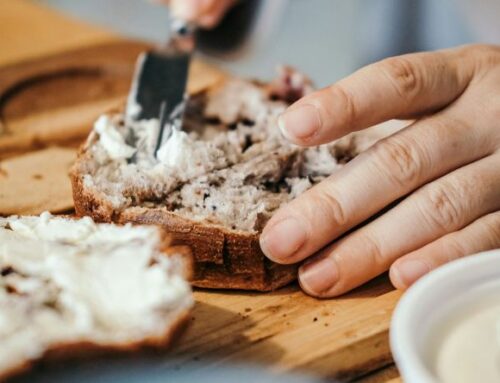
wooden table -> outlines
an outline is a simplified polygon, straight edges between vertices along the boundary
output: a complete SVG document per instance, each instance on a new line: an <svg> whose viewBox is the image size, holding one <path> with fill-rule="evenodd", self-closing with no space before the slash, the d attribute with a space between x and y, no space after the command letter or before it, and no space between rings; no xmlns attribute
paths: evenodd
<svg viewBox="0 0 500 383"><path fill-rule="evenodd" d="M267 294L261 294L244 292L196 291L195 296L197 303L190 327L173 352L178 367L182 368L184 361L202 360L210 364L218 364L229 361L258 363L274 371L299 371L322 377L338 377L351 378L363 375L357 382L400 382L396 369L392 365L388 341L388 329L392 311L400 296L399 292L393 290L385 275L353 292L337 299L317 300L303 294L295 285ZM101 28L91 26L25 0L0 0L0 67L42 58L74 49L121 41L120 37Z"/></svg>

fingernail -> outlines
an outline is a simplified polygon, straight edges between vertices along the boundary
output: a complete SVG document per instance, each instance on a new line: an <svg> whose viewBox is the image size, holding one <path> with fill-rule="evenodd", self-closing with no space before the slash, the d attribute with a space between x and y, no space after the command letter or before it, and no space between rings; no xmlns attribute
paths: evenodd
<svg viewBox="0 0 500 383"><path fill-rule="evenodd" d="M176 1L174 6L173 11L176 17L183 19L189 20L193 20L197 18L206 11L209 6L211 6L212 0L183 0L181 1Z"/></svg>
<svg viewBox="0 0 500 383"><path fill-rule="evenodd" d="M395 276L401 283L405 287L409 287L417 280L424 275L430 271L429 266L424 262L420 260L407 260L403 261L400 261L398 265L394 268Z"/></svg>
<svg viewBox="0 0 500 383"><path fill-rule="evenodd" d="M284 219L273 225L265 228L260 238L261 249L268 258L275 260L286 259L298 251L302 247L306 240L307 234L304 225L298 220L292 217Z"/></svg>
<svg viewBox="0 0 500 383"><path fill-rule="evenodd" d="M312 105L305 104L297 107L293 107L282 114L278 120L278 125L283 136L290 140L298 139L301 140L306 140L312 137L318 133L321 127L321 119L317 108Z"/></svg>
<svg viewBox="0 0 500 383"><path fill-rule="evenodd" d="M299 270L299 281L302 288L308 293L312 295L320 295L324 292L332 288L339 280L339 273L337 263L330 257L325 257L318 260L304 263Z"/></svg>

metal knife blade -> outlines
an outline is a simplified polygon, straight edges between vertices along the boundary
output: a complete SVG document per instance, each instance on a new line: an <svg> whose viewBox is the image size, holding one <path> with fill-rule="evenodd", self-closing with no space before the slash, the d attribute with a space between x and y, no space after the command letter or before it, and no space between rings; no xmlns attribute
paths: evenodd
<svg viewBox="0 0 500 383"><path fill-rule="evenodd" d="M164 130L174 125L181 126L184 109L187 80L191 55L194 48L194 36L193 29L181 22L173 22L171 26L172 32L172 37L165 47L160 50L145 52L139 57L136 67L133 81L127 104L127 115L137 120L158 118L160 122L159 131L155 153L169 134L165 134Z"/></svg>

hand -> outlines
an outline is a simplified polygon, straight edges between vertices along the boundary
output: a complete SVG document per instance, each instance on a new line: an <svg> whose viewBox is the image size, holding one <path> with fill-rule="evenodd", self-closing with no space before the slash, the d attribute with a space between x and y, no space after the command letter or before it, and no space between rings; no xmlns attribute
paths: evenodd
<svg viewBox="0 0 500 383"><path fill-rule="evenodd" d="M218 24L228 10L235 4L236 0L160 0L163 2L169 4L173 14L175 17L195 24L204 28L213 28Z"/></svg>
<svg viewBox="0 0 500 383"><path fill-rule="evenodd" d="M347 134L393 118L417 120L406 128L379 142L322 182L279 210L267 224L261 236L261 247L268 257L279 263L294 263L307 259L299 271L299 281L304 291L317 297L332 297L343 293L390 269L390 279L396 288L405 289L427 272L451 260L480 251L500 247L500 47L476 45L429 53L412 54L391 58L366 67L334 85L306 96L287 109L278 122L283 133L290 141L303 146L323 144ZM343 235L399 199L398 203L374 219L339 239Z"/></svg>

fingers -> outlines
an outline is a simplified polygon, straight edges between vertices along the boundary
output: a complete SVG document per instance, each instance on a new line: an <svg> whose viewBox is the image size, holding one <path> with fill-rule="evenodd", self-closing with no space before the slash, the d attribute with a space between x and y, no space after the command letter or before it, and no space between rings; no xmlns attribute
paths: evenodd
<svg viewBox="0 0 500 383"><path fill-rule="evenodd" d="M466 124L446 114L442 114L431 119L424 119L380 142L367 151L361 154L326 180L311 189L276 212L264 229L261 238L261 246L264 253L273 260L279 263L294 263L302 260L313 254L341 235L364 221L397 199L409 193L418 187L452 170L490 154L494 148L487 141L489 129L485 129L479 134ZM454 115L460 115L459 111L451 110Z"/></svg>
<svg viewBox="0 0 500 383"><path fill-rule="evenodd" d="M459 169L421 188L385 214L320 252L318 258L304 264L299 271L299 280L304 290L311 295L325 297L336 296L354 288L382 273L397 259L447 234L461 229L480 217L500 210L500 174L498 170L500 162L500 154L495 154Z"/></svg>
<svg viewBox="0 0 500 383"><path fill-rule="evenodd" d="M350 132L360 130L381 122L395 118L402 118L441 109L457 98L465 89L471 80L474 71L473 58L469 57L464 58L463 48L438 52L411 54L387 59L364 68L333 85L311 94L294 103L280 118L278 123L283 134L294 143L305 146L311 146L329 142Z"/></svg>
<svg viewBox="0 0 500 383"><path fill-rule="evenodd" d="M230 7L235 3L235 0L171 0L169 1L174 17L194 23L205 28L212 28L216 26Z"/></svg>
<svg viewBox="0 0 500 383"><path fill-rule="evenodd" d="M461 230L446 235L427 245L422 248L400 258L390 267L390 279L394 286L399 289L406 289L428 272L450 261L472 254L496 248L500 248L500 211L493 213L480 218Z"/></svg>

